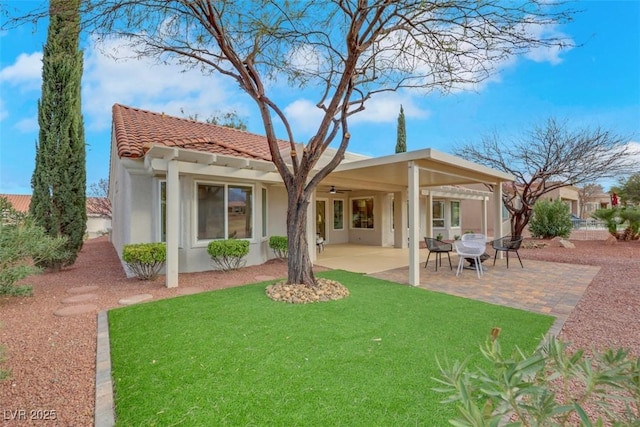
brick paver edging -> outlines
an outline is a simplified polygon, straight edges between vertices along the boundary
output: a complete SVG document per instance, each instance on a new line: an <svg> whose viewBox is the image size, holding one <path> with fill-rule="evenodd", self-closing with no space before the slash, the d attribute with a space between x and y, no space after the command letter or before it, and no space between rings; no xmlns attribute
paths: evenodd
<svg viewBox="0 0 640 427"><path fill-rule="evenodd" d="M97 322L97 338L95 400L94 427L111 427L115 425L113 390L111 374L110 346L109 339L109 333L107 311L102 311L98 313Z"/></svg>

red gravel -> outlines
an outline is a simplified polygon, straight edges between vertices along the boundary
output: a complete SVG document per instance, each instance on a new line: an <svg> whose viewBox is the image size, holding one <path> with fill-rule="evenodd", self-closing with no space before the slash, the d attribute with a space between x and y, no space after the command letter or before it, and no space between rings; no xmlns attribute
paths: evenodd
<svg viewBox="0 0 640 427"><path fill-rule="evenodd" d="M57 273L49 273L29 278L27 282L34 285L34 297L0 298L0 343L6 348L6 360L0 367L11 371L10 379L0 382L0 415L5 426L30 425L93 426L95 383L96 317L98 311L118 306L119 299L138 294L152 294L155 299L174 296L188 288L217 289L286 276L286 264L279 261L242 269L236 272L212 272L181 275L179 289L165 289L163 276L151 283L126 278L113 248L104 237L86 242L75 266ZM640 356L640 242L620 242L608 246L602 241L574 241L576 249L548 247L541 249L524 249L520 251L523 258L603 266L601 270L590 285L581 301L567 321L560 337L584 348L625 347ZM55 316L53 312L74 303L61 302L79 293L69 293L82 286L98 286L85 292L98 296L83 304L95 304L98 308L88 313L67 317ZM46 421L41 418L52 418L54 410L56 419Z"/></svg>

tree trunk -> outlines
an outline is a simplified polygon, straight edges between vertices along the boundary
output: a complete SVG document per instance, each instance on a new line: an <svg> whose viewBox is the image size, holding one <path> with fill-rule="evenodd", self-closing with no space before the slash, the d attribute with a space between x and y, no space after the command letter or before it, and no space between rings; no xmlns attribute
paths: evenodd
<svg viewBox="0 0 640 427"><path fill-rule="evenodd" d="M518 237L522 236L522 233L527 225L529 221L529 215L526 211L520 211L513 214L510 221L511 227L511 235Z"/></svg>
<svg viewBox="0 0 640 427"><path fill-rule="evenodd" d="M287 189L288 193L287 225L288 247L288 278L287 282L290 284L305 284L311 286L315 286L315 278L312 269L312 264L309 254L309 246L307 236L307 210L309 205L309 201L308 197L303 190L297 191L296 186L292 186Z"/></svg>

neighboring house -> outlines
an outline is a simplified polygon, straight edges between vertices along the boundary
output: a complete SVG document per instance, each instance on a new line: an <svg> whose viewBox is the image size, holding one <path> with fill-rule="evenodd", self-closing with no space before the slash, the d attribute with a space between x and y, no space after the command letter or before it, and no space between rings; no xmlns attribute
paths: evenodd
<svg viewBox="0 0 640 427"><path fill-rule="evenodd" d="M88 238L93 238L108 234L111 227L110 206L110 202L108 198L98 197L87 197L86 201L87 223L87 227L86 234ZM18 212L28 213L31 200L31 195L0 194L0 197L6 197L7 199Z"/></svg>
<svg viewBox="0 0 640 427"><path fill-rule="evenodd" d="M251 242L247 265L261 264L274 256L268 246L269 236L286 234L287 193L272 161L266 138L245 131L179 118L116 104L113 108L113 121L109 192L113 212L111 238L117 252L121 257L123 246L130 243L167 242L166 282L169 287L178 285L178 273L211 270L212 265L206 249L209 242L215 239L242 238ZM327 245L345 243L409 248L410 284L419 283L419 244L425 236L434 236L432 207L435 200L446 200L442 214L454 219L449 225L451 235L455 233L455 219L456 201L467 198L480 200L481 210L500 210L501 183L513 180L513 176L431 149L415 151L374 158L347 152L341 164L319 184L307 213L307 233L311 258L315 261L316 237L321 236ZM472 183L488 183L498 188L498 201L488 208L486 192L466 190L458 186ZM281 140L279 147L286 160L290 158L290 144ZM335 150L329 149L319 161L315 171L328 162ZM481 212L477 215L484 219L483 230L487 230L486 215ZM491 227L501 230L503 224L497 223Z"/></svg>

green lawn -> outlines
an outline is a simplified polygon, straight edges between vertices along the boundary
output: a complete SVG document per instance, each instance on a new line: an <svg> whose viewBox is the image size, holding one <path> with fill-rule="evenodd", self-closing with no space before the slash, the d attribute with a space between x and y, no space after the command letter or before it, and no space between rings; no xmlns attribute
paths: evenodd
<svg viewBox="0 0 640 427"><path fill-rule="evenodd" d="M350 289L351 296L340 301L303 305L294 305L271 301L265 295L266 283L226 289L116 309L109 312L111 348L117 423L121 426L207 426L220 425L243 426L405 426L409 425L446 426L456 409L439 403L447 396L431 391L436 385L432 378L438 376L435 359L460 360L471 357L474 362L485 363L479 354L479 345L484 342L493 327L502 327L501 345L507 352L515 345L531 352L553 322L554 318L428 291L342 271L330 271L318 275L340 281Z"/></svg>

